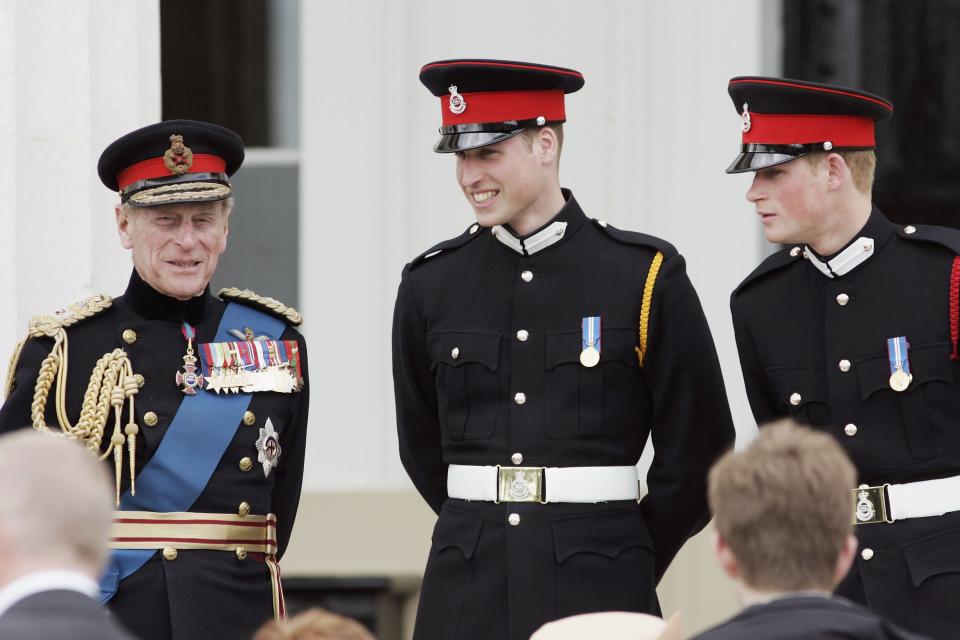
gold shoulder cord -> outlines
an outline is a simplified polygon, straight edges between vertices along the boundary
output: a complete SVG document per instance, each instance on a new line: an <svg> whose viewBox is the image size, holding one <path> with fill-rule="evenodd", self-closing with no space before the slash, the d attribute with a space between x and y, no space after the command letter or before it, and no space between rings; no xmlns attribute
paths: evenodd
<svg viewBox="0 0 960 640"><path fill-rule="evenodd" d="M655 284L663 259L663 253L657 252L650 266L644 286L639 323L639 346L635 348L638 356L639 366L644 368L645 356L647 351L649 318Z"/></svg>
<svg viewBox="0 0 960 640"><path fill-rule="evenodd" d="M298 326L304 321L301 315L295 308L286 305L273 298L262 296L248 289L242 289L232 287L222 289L217 293L221 298L231 300L252 303L256 306L265 308L285 318L291 325Z"/></svg>
<svg viewBox="0 0 960 640"><path fill-rule="evenodd" d="M131 486L131 495L135 495L135 462L137 426L134 420L134 397L139 389L139 382L133 372L132 365L126 353L119 348L103 355L97 362L92 372L82 401L80 418L76 425L70 423L66 410L66 384L68 369L68 340L66 328L95 315L110 307L113 299L99 294L51 315L37 315L29 323L29 338L51 337L55 341L51 352L42 362L35 387L31 411L32 426L39 432L51 432L45 421L45 410L51 389L56 381L55 397L57 418L61 431L69 438L80 442L103 461L112 453L114 458L116 503L119 507L124 442L126 442L130 458L129 466ZM100 455L100 447L112 406L114 419L114 429L107 450ZM129 421L121 431L123 406L127 401Z"/></svg>
<svg viewBox="0 0 960 640"><path fill-rule="evenodd" d="M12 391L15 384L15 370L19 360L20 355L27 340L20 340L17 344L9 361L6 380L4 390L5 388L4 394L5 398L9 396Z"/></svg>

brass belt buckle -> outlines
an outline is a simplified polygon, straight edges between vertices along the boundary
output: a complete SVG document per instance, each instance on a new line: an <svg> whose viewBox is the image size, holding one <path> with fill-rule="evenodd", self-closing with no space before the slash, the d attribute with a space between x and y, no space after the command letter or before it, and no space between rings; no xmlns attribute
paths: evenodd
<svg viewBox="0 0 960 640"><path fill-rule="evenodd" d="M519 502L536 502L546 504L544 486L545 467L503 467L497 465L498 486L496 503L506 502L510 503Z"/></svg>
<svg viewBox="0 0 960 640"><path fill-rule="evenodd" d="M895 520L890 517L886 494L886 489L889 485L870 486L863 484L853 490L854 496L854 510L853 525L860 525L884 522L891 523Z"/></svg>

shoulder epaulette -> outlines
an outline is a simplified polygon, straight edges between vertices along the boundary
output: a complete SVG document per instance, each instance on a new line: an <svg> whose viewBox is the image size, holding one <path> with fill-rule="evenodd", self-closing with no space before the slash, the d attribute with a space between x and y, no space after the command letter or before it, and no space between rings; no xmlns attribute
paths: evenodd
<svg viewBox="0 0 960 640"><path fill-rule="evenodd" d="M39 314L32 317L28 326L28 333L30 337L54 337L60 331L101 313L112 305L112 297L102 294L98 294L58 310L52 314Z"/></svg>
<svg viewBox="0 0 960 640"><path fill-rule="evenodd" d="M619 229L601 220L594 219L593 223L611 237L616 240L623 243L653 248L663 254L664 259L669 259L678 253L676 248L670 243L654 236L638 232Z"/></svg>
<svg viewBox="0 0 960 640"><path fill-rule="evenodd" d="M286 305L273 298L262 296L248 289L241 289L233 287L222 288L218 293L220 298L229 301L234 301L261 309L284 320L294 326L300 326L303 321L301 314L294 308Z"/></svg>
<svg viewBox="0 0 960 640"><path fill-rule="evenodd" d="M417 267L425 261L437 255L454 250L463 246L472 240L480 236L483 229L477 224L473 224L461 234L453 238L441 242L435 245L412 260L409 265L411 269Z"/></svg>
<svg viewBox="0 0 960 640"><path fill-rule="evenodd" d="M794 263L798 260L802 260L802 248L798 246L785 248L770 255L739 284L733 292L734 296L747 286L766 274L770 273Z"/></svg>
<svg viewBox="0 0 960 640"><path fill-rule="evenodd" d="M897 235L904 239L914 241L924 241L944 246L955 254L960 256L960 230L948 227L933 225L909 225L897 228Z"/></svg>

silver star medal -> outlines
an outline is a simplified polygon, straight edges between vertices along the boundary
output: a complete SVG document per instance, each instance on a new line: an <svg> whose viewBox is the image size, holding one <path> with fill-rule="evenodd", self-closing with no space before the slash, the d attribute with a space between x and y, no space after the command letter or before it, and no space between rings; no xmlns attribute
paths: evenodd
<svg viewBox="0 0 960 640"><path fill-rule="evenodd" d="M258 461L262 464L265 478L269 476L271 470L277 466L279 458L281 454L281 447L279 443L279 438L270 418L267 419L264 427L259 429L259 437L256 442L256 448L258 452Z"/></svg>

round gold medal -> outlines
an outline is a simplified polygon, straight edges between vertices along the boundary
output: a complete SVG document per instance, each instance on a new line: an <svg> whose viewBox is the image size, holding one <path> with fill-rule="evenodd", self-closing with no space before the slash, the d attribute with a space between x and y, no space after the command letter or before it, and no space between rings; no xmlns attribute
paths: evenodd
<svg viewBox="0 0 960 640"><path fill-rule="evenodd" d="M599 363L600 357L599 351L593 347L588 347L581 352L580 361L583 366L590 368L595 366Z"/></svg>
<svg viewBox="0 0 960 640"><path fill-rule="evenodd" d="M901 369L897 369L890 377L889 382L889 386L895 391L902 392L906 390L912 381L912 375L905 372Z"/></svg>

